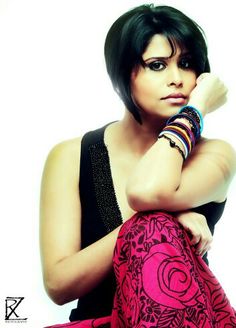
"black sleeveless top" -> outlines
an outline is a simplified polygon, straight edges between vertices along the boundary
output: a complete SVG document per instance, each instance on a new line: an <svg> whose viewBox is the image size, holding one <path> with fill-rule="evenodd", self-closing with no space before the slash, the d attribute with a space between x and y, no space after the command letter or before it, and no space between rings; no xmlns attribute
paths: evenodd
<svg viewBox="0 0 236 328"><path fill-rule="evenodd" d="M83 136L81 146L80 177L80 181L79 185L82 213L82 225L81 229L82 243L82 248L84 248L105 236L117 227L122 224L122 218L115 194L111 172L109 156L107 148L104 142L104 132L107 125L99 129L87 133ZM113 270L99 285L86 295L82 297L78 300L77 308L71 311L70 321L82 320L110 315L112 309L113 299L115 291L115 278ZM224 210L225 202L219 203L212 202L193 209L193 210L204 215L206 218L211 232L214 233L214 227L216 223L220 218ZM204 261L208 262L206 256ZM92 257L88 260L93 261Z"/></svg>

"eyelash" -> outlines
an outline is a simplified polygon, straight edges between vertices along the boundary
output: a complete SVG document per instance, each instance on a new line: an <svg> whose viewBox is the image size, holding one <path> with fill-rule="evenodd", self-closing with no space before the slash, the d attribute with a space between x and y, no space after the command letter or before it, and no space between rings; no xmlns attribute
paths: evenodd
<svg viewBox="0 0 236 328"><path fill-rule="evenodd" d="M154 71L159 71L163 70L166 66L167 65L163 62L159 61L153 61L155 62L150 62L152 63L147 64L147 67ZM165 66L161 68L157 68L154 66L159 65Z"/></svg>
<svg viewBox="0 0 236 328"><path fill-rule="evenodd" d="M149 68L154 71L162 71L165 67L166 69L167 64L165 62L159 61L154 61L146 65ZM180 67L187 70L189 69L193 69L193 66L191 62L191 59L184 58L179 61L179 67ZM162 68L158 67L159 68L155 67L157 65L162 65ZM187 68L185 65L187 62Z"/></svg>
<svg viewBox="0 0 236 328"><path fill-rule="evenodd" d="M186 69L193 69L193 64L191 58L183 58L179 61L181 62L184 63L182 62L188 63L188 67L183 67Z"/></svg>

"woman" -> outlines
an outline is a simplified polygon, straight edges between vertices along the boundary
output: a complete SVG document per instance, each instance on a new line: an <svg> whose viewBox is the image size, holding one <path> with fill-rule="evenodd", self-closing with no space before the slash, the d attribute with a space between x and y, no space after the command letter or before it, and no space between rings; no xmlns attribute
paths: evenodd
<svg viewBox="0 0 236 328"><path fill-rule="evenodd" d="M100 129L87 133L83 137L61 143L52 150L47 160L42 181L41 214L41 242L44 279L49 296L59 305L79 298L77 309L72 310L70 318L72 323L57 326L94 327L236 327L235 313L220 286L206 265L206 254L210 247L215 224L222 214L227 196L227 191L236 169L236 153L229 144L221 140L208 140L201 137L205 116L225 103L227 90L219 78L210 73L207 50L203 34L198 25L180 11L167 6L144 5L133 9L117 19L108 32L105 45L105 54L107 70L114 87L125 104L125 114L121 121L111 123Z"/></svg>

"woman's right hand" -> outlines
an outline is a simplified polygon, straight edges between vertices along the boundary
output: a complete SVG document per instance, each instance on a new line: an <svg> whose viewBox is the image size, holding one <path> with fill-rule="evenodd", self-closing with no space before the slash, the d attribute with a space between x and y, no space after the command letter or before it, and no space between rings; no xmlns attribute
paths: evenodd
<svg viewBox="0 0 236 328"><path fill-rule="evenodd" d="M176 216L175 214L176 219L190 235L190 239L191 245L195 245L196 253L201 256L202 256L211 248L211 244L213 240L213 238L210 230L207 223L205 216L196 212L188 211L184 211L186 212L179 212Z"/></svg>
<svg viewBox="0 0 236 328"><path fill-rule="evenodd" d="M192 91L189 98L188 104L193 106L200 110L203 115L204 116L209 113L217 109L224 104L227 100L227 94L228 90L224 83L219 78L219 77L211 73L203 73L197 78L195 87Z"/></svg>

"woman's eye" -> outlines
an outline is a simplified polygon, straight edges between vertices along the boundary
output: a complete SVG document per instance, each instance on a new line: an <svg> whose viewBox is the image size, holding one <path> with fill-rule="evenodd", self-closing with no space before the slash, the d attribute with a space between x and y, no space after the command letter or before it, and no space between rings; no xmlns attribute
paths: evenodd
<svg viewBox="0 0 236 328"><path fill-rule="evenodd" d="M155 71L159 71L165 68L166 66L163 62L157 61L153 62L152 62L146 65L152 70Z"/></svg>
<svg viewBox="0 0 236 328"><path fill-rule="evenodd" d="M179 65L181 68L188 69L192 69L192 64L191 59L187 58L183 58L182 60L181 58Z"/></svg>

